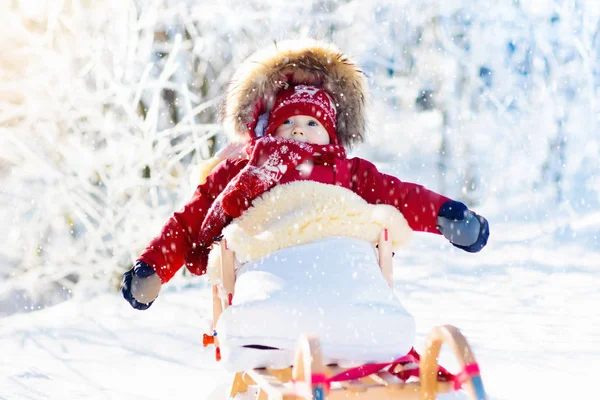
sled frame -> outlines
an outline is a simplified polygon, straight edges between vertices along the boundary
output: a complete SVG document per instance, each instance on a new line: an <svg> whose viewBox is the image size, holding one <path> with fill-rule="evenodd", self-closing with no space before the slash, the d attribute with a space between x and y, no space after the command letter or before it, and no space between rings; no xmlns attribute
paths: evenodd
<svg viewBox="0 0 600 400"><path fill-rule="evenodd" d="M296 351L294 366L284 369L274 369L262 368L236 373L230 392L232 398L238 394L247 392L252 385L258 388L256 400L269 400L273 399L284 400L319 400L323 399L332 400L344 399L377 400L381 399L396 400L432 400L437 398L438 394L451 392L455 390L452 382L438 381L437 376L439 366L437 361L442 344L447 344L452 348L462 367L475 362L472 350L459 330L451 324L433 328L428 336L426 348L420 364L420 377L418 381L403 381L385 370L351 381L332 383L330 388L315 381L314 376L331 376L344 371L336 365L324 365L318 338L306 335L300 338ZM470 400L487 400L480 374L473 374L465 380L462 387Z"/></svg>
<svg viewBox="0 0 600 400"><path fill-rule="evenodd" d="M317 336L303 335L299 340L295 355L293 366L282 369L259 368L236 373L230 391L231 398L241 393L246 393L252 386L257 388L256 400L295 400L299 399L314 400L360 399L365 400L385 399L394 400L433 400L440 394L454 391L453 382L439 381L437 377L439 368L438 360L442 344L448 345L456 356L463 371L467 365L476 365L474 354L466 339L458 329L450 324L433 328L428 335L424 352L419 364L419 381L404 381L387 371L383 370L359 379L341 382L334 382L329 386L314 377L330 377L345 370L336 365L324 365L320 344ZM235 254L228 246L226 239L222 238L218 243L221 255L221 282L212 286L213 302L213 323L215 328L221 314L232 303L235 283ZM379 267L386 282L393 288L392 244L388 229L383 229L380 234L377 246ZM467 376L461 386L471 400L487 400L480 373L478 371ZM217 360L220 356L218 338L215 333L213 340L217 350Z"/></svg>

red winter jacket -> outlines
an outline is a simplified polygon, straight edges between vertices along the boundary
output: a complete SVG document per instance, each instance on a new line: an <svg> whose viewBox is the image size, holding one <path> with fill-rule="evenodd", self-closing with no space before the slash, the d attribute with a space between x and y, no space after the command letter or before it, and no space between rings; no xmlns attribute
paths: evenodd
<svg viewBox="0 0 600 400"><path fill-rule="evenodd" d="M359 195L370 204L385 204L395 206L403 215L413 230L440 234L436 225L438 211L443 204L450 199L431 191L420 185L403 182L392 176L379 172L373 164L361 158L337 159L334 166L314 165L307 176L299 170L290 171L281 179L280 184L300 180L309 180L341 186L351 190ZM163 283L168 282L184 264L193 274L200 275L206 273L206 249L200 248L211 243L199 243L200 228L209 209L217 196L248 162L245 158L222 161L211 173L204 184L198 187L189 203L171 217L164 226L160 234L152 240L139 259L154 268Z"/></svg>

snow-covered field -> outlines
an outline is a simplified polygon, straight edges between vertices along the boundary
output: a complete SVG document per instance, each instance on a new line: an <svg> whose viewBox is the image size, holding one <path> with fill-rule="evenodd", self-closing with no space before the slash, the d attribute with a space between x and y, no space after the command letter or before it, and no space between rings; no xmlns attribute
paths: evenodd
<svg viewBox="0 0 600 400"><path fill-rule="evenodd" d="M157 302L147 312L133 310L108 282L136 259L144 245L197 182L188 183L188 171L209 155L207 145L220 130L212 118L226 83L248 51L274 39L310 35L330 39L362 64L373 90L369 139L362 155L403 180L417 182L451 197L464 196L491 224L490 244L479 254L465 254L437 236L420 234L395 257L395 291L417 322L416 349L421 352L425 335L433 326L450 323L460 328L474 348L491 399L600 399L594 377L600 369L600 133L598 102L600 87L600 2L540 0L504 1L452 0L402 2L378 0L278 2L266 1L63 1L37 2L22 0L0 3L0 223L0 400L141 399L223 399L231 377L214 360L213 350L202 348L202 333L210 326L210 290L204 278L178 276L164 288ZM415 106L427 91L433 91L433 111ZM456 365L447 351L440 361L453 372ZM63 302L67 291L73 289L74 298Z"/></svg>
<svg viewBox="0 0 600 400"><path fill-rule="evenodd" d="M600 367L600 318L596 308L600 301L600 246L597 227L600 222L600 212L577 217L574 213L562 224L559 213L545 224L503 222L503 216L489 208L492 239L485 250L475 255L452 249L441 237L417 234L411 245L395 257L395 291L416 318L418 329L416 348L422 350L424 336L434 325L450 323L459 327L473 346L481 367L487 391L492 399L558 399L595 398L597 389L593 379ZM212 350L202 348L202 332L208 327L210 314L209 290L204 278L178 279L166 286L155 304L145 312L135 311L115 293L74 299L44 310L13 315L0 320L0 399L14 400L27 399L221 399L231 378L214 360ZM442 362L452 369L455 365L450 353L443 353Z"/></svg>

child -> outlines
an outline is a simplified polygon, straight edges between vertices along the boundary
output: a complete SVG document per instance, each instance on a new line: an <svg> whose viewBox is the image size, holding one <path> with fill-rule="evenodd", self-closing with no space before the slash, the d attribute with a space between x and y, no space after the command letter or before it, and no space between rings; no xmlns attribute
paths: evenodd
<svg viewBox="0 0 600 400"><path fill-rule="evenodd" d="M210 246L232 220L239 217L251 206L253 201L275 186L301 181L310 181L342 187L355 193L370 204L384 204L392 206L401 212L412 230L442 234L455 246L469 252L478 252L486 245L489 233L487 220L467 209L465 205L412 183L407 183L378 171L372 163L360 158L347 158L344 147L362 139L364 119L365 80L357 67L335 49L317 42L298 44L278 43L275 55L265 56L263 52L250 58L236 74L226 100L230 122L239 136L251 136L245 148L248 158L227 159L218 164L197 189L190 202L168 220L159 236L152 240L133 268L123 275L122 294L135 309L146 310L154 301L162 284L170 280L184 264L193 273L199 275L206 273Z"/></svg>

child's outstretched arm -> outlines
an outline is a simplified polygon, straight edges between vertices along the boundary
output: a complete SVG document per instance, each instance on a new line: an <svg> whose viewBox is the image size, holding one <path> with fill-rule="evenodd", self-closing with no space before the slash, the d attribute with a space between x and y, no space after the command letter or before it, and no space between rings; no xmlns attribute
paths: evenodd
<svg viewBox="0 0 600 400"><path fill-rule="evenodd" d="M121 290L126 300L136 309L147 309L157 296L160 285L170 280L184 264L193 274L202 275L206 270L210 243L199 243L198 239L203 220L215 199L226 186L229 181L243 168L247 161L240 159L223 161L211 172L204 183L197 188L191 200L179 211L174 213L165 224L161 230L160 234L153 239L139 257L133 268L124 274Z"/></svg>
<svg viewBox="0 0 600 400"><path fill-rule="evenodd" d="M379 172L373 164L363 159L353 158L350 170L352 180L353 190L371 204L386 204L394 206L403 214L412 230L442 234L455 246L469 252L478 252L486 245L489 234L489 225L486 219L470 210L464 204L434 192L421 185L401 181L396 177Z"/></svg>

